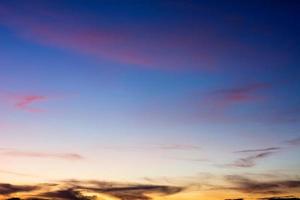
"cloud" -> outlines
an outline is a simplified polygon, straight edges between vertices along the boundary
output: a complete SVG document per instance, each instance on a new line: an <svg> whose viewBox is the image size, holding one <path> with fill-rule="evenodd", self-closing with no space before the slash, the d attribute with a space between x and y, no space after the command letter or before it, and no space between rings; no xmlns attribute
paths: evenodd
<svg viewBox="0 0 300 200"><path fill-rule="evenodd" d="M153 193L163 195L168 195L175 194L180 192L184 189L180 187L161 185L152 185L138 184L122 183L112 182L90 181L68 180L67 181L63 181L56 184L39 184L40 190L43 191L48 191L46 192L38 192L38 191L33 194L26 194L31 197L26 199L43 199L48 200L52 199L69 200L90 200L95 199L97 195L103 194L123 200L149 200L153 199L147 195ZM93 194L92 196L85 194ZM15 197L17 198L23 198L22 197Z"/></svg>
<svg viewBox="0 0 300 200"><path fill-rule="evenodd" d="M233 152L235 153L244 153L259 152L263 152L274 151L279 150L282 148L280 147L268 147L270 148L257 149L253 149L241 150Z"/></svg>
<svg viewBox="0 0 300 200"><path fill-rule="evenodd" d="M80 193L80 192L73 189L64 189L66 190L61 190L49 192L43 193L38 196L43 197L44 197L52 199L57 199L57 198L65 200L91 200L96 199L93 197L85 196Z"/></svg>
<svg viewBox="0 0 300 200"><path fill-rule="evenodd" d="M265 62L277 66L281 63L286 63L288 55L267 45L246 42L238 35L233 37L232 33L224 34L224 17L219 19L213 26L210 20L196 20L197 23L192 22L193 18L189 15L183 15L181 20L166 17L165 10L160 3L155 6L157 10L155 18L161 16L156 22L152 17L146 16L138 12L135 17L139 20L129 18L122 12L113 12L121 7L113 5L109 16L104 8L108 5L95 4L99 9L97 13L86 13L84 9L79 9L75 5L51 4L47 2L34 1L30 6L24 2L12 3L3 2L0 6L1 13L0 18L0 23L17 35L28 40L48 47L52 47L87 56L100 61L105 60L149 69L170 70L210 70L215 69L230 59L238 64L242 63L254 66L253 61L260 60L255 65L264 67ZM140 2L136 5L151 12L145 3ZM190 12L190 8L185 7L184 12ZM204 9L200 13L208 11ZM95 8L90 8L93 12ZM100 17L98 13L103 13ZM212 15L208 12L207 15Z"/></svg>
<svg viewBox="0 0 300 200"><path fill-rule="evenodd" d="M14 5L8 3L0 5L1 14L0 17L0 23L16 33L20 36L28 40L51 47L54 47L88 56L98 60L107 60L119 63L139 66L143 68L176 69L182 69L199 67L203 69L209 68L215 60L203 50L199 50L195 44L180 29L176 29L172 35L167 34L155 26L152 27L140 25L140 32L133 24L126 27L120 26L110 26L104 23L102 18L97 19L97 23L92 22L96 20L83 15L79 15L70 9L66 8L62 10L58 7L55 10L48 5L35 2L33 6L29 7L21 3ZM147 34L144 29L151 32L154 37ZM44 13L39 11L44 9ZM205 37L209 37L208 33Z"/></svg>
<svg viewBox="0 0 300 200"><path fill-rule="evenodd" d="M182 189L178 187L163 186L157 185L134 185L130 186L121 187L117 187L99 188L101 189L95 188L84 188L86 189L90 189L91 191L95 191L111 195L112 196L117 197L123 200L150 200L151 198L147 196L147 193L157 193L161 194L166 195L174 194L180 192Z"/></svg>
<svg viewBox="0 0 300 200"><path fill-rule="evenodd" d="M246 168L253 167L256 165L257 160L259 160L268 157L273 154L275 153L273 152L262 152L264 153L260 153L253 155L252 155L246 157L237 159L237 160L230 164L229 165L229 166L236 167Z"/></svg>
<svg viewBox="0 0 300 200"><path fill-rule="evenodd" d="M30 112L40 112L44 111L42 109L34 108L31 107L31 104L38 102L44 101L49 99L47 98L49 97L37 95L28 95L24 96L16 97L16 101L15 106L16 108Z"/></svg>
<svg viewBox="0 0 300 200"><path fill-rule="evenodd" d="M205 162L209 163L212 162L208 159L204 158L190 158L186 157L188 158L182 157L168 157L166 158L176 160L183 161L198 162Z"/></svg>
<svg viewBox="0 0 300 200"><path fill-rule="evenodd" d="M138 146L140 145L132 146L125 146L119 145L121 146L113 145L105 146L101 147L104 149L119 150L154 150L173 151L198 151L202 148L198 145L188 144L149 144L151 145L144 144L146 145Z"/></svg>
<svg viewBox="0 0 300 200"><path fill-rule="evenodd" d="M253 167L257 164L257 161L263 159L272 155L282 149L281 147L267 147L269 148L253 149L240 150L233 152L236 153L243 154L247 154L247 156L240 158L236 160L232 163L227 165L227 166L236 167L246 168Z"/></svg>
<svg viewBox="0 0 300 200"><path fill-rule="evenodd" d="M8 195L19 192L29 192L39 189L39 187L37 186L32 186L18 185L14 185L10 184L0 183L0 195Z"/></svg>
<svg viewBox="0 0 300 200"><path fill-rule="evenodd" d="M41 152L23 151L17 150L3 149L5 150L0 150L0 155L15 157L25 157L44 158L51 158L67 160L73 161L77 160L81 160L85 158L82 155L74 153L47 153Z"/></svg>
<svg viewBox="0 0 300 200"><path fill-rule="evenodd" d="M225 177L227 181L233 185L227 188L233 190L243 192L249 194L255 193L260 194L282 194L286 193L291 192L294 190L299 190L300 188L300 181L299 179L289 180L283 180L263 181L259 181L251 179L247 177L236 175L230 175Z"/></svg>
<svg viewBox="0 0 300 200"><path fill-rule="evenodd" d="M270 197L260 198L257 200L300 200L300 198L292 196L287 196L281 197L283 196L279 197Z"/></svg>
<svg viewBox="0 0 300 200"><path fill-rule="evenodd" d="M18 94L10 92L1 91L0 96L1 99L3 99L9 103L12 104L15 109L22 110L28 112L36 113L37 112L41 112L45 111L45 110L38 108L32 106L33 104L47 101L49 100L49 97L44 95L30 94Z"/></svg>
<svg viewBox="0 0 300 200"><path fill-rule="evenodd" d="M242 198L236 198L234 199L223 199L226 200L245 200Z"/></svg>
<svg viewBox="0 0 300 200"><path fill-rule="evenodd" d="M297 138L296 138L286 141L287 144L294 146L300 146L300 137L299 137Z"/></svg>
<svg viewBox="0 0 300 200"><path fill-rule="evenodd" d="M220 89L216 89L199 93L200 92L192 92L184 97L171 103L170 102L161 104L154 102L143 109L141 115L145 118L141 118L148 123L159 123L163 122L163 124L170 123L178 123L182 124L192 123L196 124L203 123L238 123L260 122L265 121L271 117L268 112L262 120L261 112L257 112L257 109L249 109L252 103L260 107L260 103L266 103L262 100L267 99L266 90L273 85L269 83L262 83L254 82L250 83L232 87ZM140 114L138 119L141 119Z"/></svg>
<svg viewBox="0 0 300 200"><path fill-rule="evenodd" d="M261 90L266 89L271 87L271 84L265 83L253 83L251 84L245 85L243 86L216 90L212 92L206 97L207 101L209 101L213 100L214 106L218 106L222 108L228 108L233 105L237 104L246 103L256 102L265 98L265 96L261 96L263 95L256 93Z"/></svg>
<svg viewBox="0 0 300 200"><path fill-rule="evenodd" d="M7 174L19 176L29 177L33 177L35 176L27 174L15 172L14 171L4 170L0 169L0 173L5 174Z"/></svg>
<svg viewBox="0 0 300 200"><path fill-rule="evenodd" d="M197 145L183 144L165 144L163 145L159 145L159 148L165 150L200 150L201 148L201 147Z"/></svg>

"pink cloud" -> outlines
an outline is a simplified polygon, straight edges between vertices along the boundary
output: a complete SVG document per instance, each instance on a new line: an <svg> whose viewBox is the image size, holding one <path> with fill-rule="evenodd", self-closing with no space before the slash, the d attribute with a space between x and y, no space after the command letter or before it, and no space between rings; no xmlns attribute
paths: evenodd
<svg viewBox="0 0 300 200"><path fill-rule="evenodd" d="M215 48L228 48L226 44L222 44L222 42L217 42L217 38L212 38L212 35L204 32L199 35L194 33L190 33L174 28L172 35L166 33L159 29L163 27L140 27L141 31L134 27L112 27L101 24L93 24L89 23L89 19L81 18L71 13L65 14L58 12L54 12L48 9L41 9L46 11L41 13L40 9L27 7L23 5L17 7L0 5L0 24L4 25L22 37L34 42L52 47L58 48L89 56L97 60L106 60L124 64L132 65L144 68L175 70L186 69L213 69L217 61L216 56L209 52L214 52ZM207 41L216 41L208 43Z"/></svg>
<svg viewBox="0 0 300 200"><path fill-rule="evenodd" d="M209 92L194 92L184 98L175 100L171 99L167 104L155 102L151 102L142 109L138 114L138 120L144 123L162 123L164 124L168 123L172 124L177 123L181 123L185 124L192 123L192 124L199 123L238 123L270 119L270 113L264 113L265 117L262 118L262 113L257 110L249 109L253 105L258 106L264 104L269 97L268 91L272 86L272 84L266 83L250 83L237 86L220 89L216 89Z"/></svg>
<svg viewBox="0 0 300 200"><path fill-rule="evenodd" d="M209 102L213 104L213 106L217 106L220 108L228 108L234 105L238 104L242 104L254 102L265 99L267 97L266 96L259 93L260 91L271 87L271 85L267 83L252 83L254 84L250 84L239 87L235 87L231 88L223 89L216 90L210 93L205 99L207 103Z"/></svg>
<svg viewBox="0 0 300 200"><path fill-rule="evenodd" d="M27 95L25 96L21 96L16 98L15 108L16 108L30 112L41 112L44 110L37 108L32 108L31 106L33 103L43 101L48 100L48 97L44 96L34 95Z"/></svg>
<svg viewBox="0 0 300 200"><path fill-rule="evenodd" d="M39 108L37 108L32 106L33 104L41 102L46 101L50 98L48 97L43 95L19 94L8 92L1 92L0 97L0 99L4 101L4 103L11 104L12 104L15 109L22 110L28 112L36 113L37 112L44 112L44 110ZM0 122L0 126L1 128L1 124Z"/></svg>

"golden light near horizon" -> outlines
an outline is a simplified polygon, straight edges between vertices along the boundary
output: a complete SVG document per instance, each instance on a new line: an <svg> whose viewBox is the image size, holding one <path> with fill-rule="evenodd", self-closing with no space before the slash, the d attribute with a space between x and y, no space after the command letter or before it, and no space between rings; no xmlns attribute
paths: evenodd
<svg viewBox="0 0 300 200"><path fill-rule="evenodd" d="M0 200L150 200L300 200L300 98L299 41L300 1L288 0L283 1L271 0L249 1L223 0L165 0L161 1L145 0L115 0L111 1L79 0L0 0Z"/></svg>

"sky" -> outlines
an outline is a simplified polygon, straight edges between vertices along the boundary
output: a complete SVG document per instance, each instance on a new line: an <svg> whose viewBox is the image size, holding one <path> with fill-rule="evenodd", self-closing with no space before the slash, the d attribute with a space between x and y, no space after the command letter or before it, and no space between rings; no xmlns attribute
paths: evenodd
<svg viewBox="0 0 300 200"><path fill-rule="evenodd" d="M0 199L18 198L23 199L92 200L187 200L262 199L270 200L300 198L300 57L300 2L295 0L226 1L158 0L0 0Z"/></svg>

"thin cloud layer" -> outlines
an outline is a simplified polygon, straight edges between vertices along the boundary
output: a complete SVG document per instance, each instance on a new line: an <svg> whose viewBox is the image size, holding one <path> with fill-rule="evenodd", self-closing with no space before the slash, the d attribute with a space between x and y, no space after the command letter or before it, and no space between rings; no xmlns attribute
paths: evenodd
<svg viewBox="0 0 300 200"><path fill-rule="evenodd" d="M171 144L167 145L168 144L164 145L160 145L159 148L165 150L199 150L202 148L198 145L182 144Z"/></svg>
<svg viewBox="0 0 300 200"><path fill-rule="evenodd" d="M44 45L78 53L83 55L87 55L99 60L109 60L120 63L134 65L144 68L165 69L171 70L210 69L215 69L217 65L230 58L245 60L249 61L256 60L268 61L277 64L277 62L286 62L283 52L275 50L268 45L264 49L261 45L243 41L239 34L234 37L231 31L224 35L224 25L213 26L204 20L197 20L196 26L190 26L191 20L191 16L187 15L181 19L182 23L177 24L163 14L170 9L170 3L166 8L163 2L158 4L157 16L161 16L159 22L153 24L152 20L142 16L142 23L135 21L128 23L127 15L124 16L121 21L117 20L110 16L98 16L91 17L85 13L78 14L76 7L69 6L67 7L59 6L55 9L47 2L43 4L36 0L35 3L30 6L23 2L13 3L4 2L0 8L1 13L0 18L0 23L16 33L19 36L33 42ZM227 24L230 30L236 27L224 20L224 15L218 19L218 24ZM195 12L195 10L185 7L185 12ZM147 4L136 2L143 9ZM201 8L204 13L209 14L207 10ZM203 7L194 2L194 6ZM252 22L251 17L246 21ZM244 56L237 57L240 53ZM238 99L244 99L241 95ZM177 10L176 5L173 9Z"/></svg>
<svg viewBox="0 0 300 200"><path fill-rule="evenodd" d="M81 160L85 158L81 155L76 153L51 153L39 152L27 151L23 151L12 149L3 149L5 150L0 150L0 155L6 156L17 157L26 157L41 158L45 158L60 159L73 161L77 160Z"/></svg>

